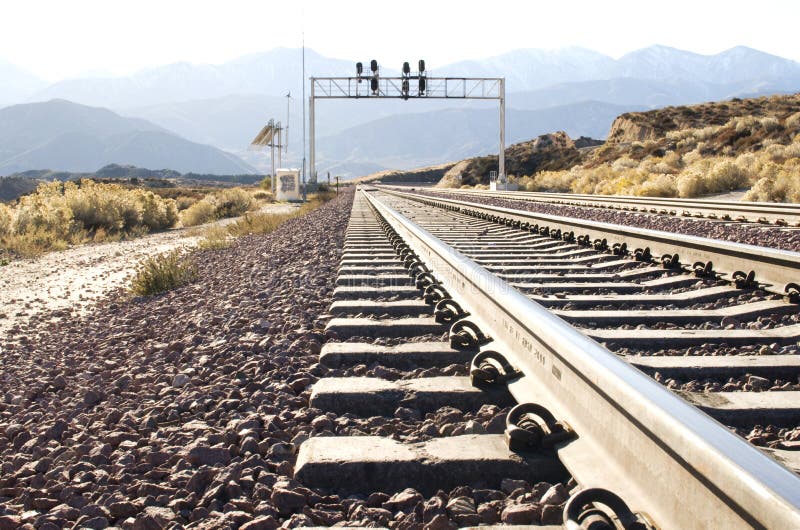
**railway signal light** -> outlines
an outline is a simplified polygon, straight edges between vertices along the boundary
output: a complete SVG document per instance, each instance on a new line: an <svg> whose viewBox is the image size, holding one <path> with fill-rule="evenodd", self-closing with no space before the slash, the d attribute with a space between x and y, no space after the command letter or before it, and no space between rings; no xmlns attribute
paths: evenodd
<svg viewBox="0 0 800 530"><path fill-rule="evenodd" d="M425 77L420 77L419 80L419 96L423 96L425 92L426 88L426 81Z"/></svg>
<svg viewBox="0 0 800 530"><path fill-rule="evenodd" d="M418 63L418 69L420 74L422 75L425 71L425 61L421 59L420 59Z"/></svg>
<svg viewBox="0 0 800 530"><path fill-rule="evenodd" d="M409 96L409 78L405 78L402 80L402 84L401 93L404 100L407 100Z"/></svg>
<svg viewBox="0 0 800 530"><path fill-rule="evenodd" d="M404 75L406 77L410 75L410 68L409 61L408 63L407 61L403 63L402 71Z"/></svg>
<svg viewBox="0 0 800 530"><path fill-rule="evenodd" d="M370 83L371 89L374 95L378 95L378 80L376 76L372 76Z"/></svg>
<svg viewBox="0 0 800 530"><path fill-rule="evenodd" d="M373 59L372 59L370 63L371 71L374 73L372 74L376 74L378 70L378 65L377 60Z"/></svg>
<svg viewBox="0 0 800 530"><path fill-rule="evenodd" d="M362 75L363 71L363 65L361 62L357 62L356 65L357 75L360 77Z"/></svg>

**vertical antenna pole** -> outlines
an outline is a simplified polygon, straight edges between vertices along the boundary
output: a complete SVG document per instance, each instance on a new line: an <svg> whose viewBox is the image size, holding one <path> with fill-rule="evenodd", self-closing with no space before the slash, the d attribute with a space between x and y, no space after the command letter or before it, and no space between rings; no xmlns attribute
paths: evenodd
<svg viewBox="0 0 800 530"><path fill-rule="evenodd" d="M284 145L286 154L288 155L288 145L289 135L288 137L289 125L290 103L291 94L289 91L286 96L287 98L287 110L285 131L285 141Z"/></svg>
<svg viewBox="0 0 800 530"><path fill-rule="evenodd" d="M310 147L310 165L309 182L316 183L315 147L315 96L314 79L313 76L310 80L310 88L311 94L309 98L309 125Z"/></svg>
<svg viewBox="0 0 800 530"><path fill-rule="evenodd" d="M304 29L302 35L302 91L303 113L303 156L302 179L303 202L305 202L307 197L306 192L306 124L305 126L306 116L305 81L306 80L305 67L305 57L304 34Z"/></svg>
<svg viewBox="0 0 800 530"><path fill-rule="evenodd" d="M283 128L279 121L276 128L278 135L278 168L280 168L282 164L282 157L283 141L282 136Z"/></svg>
<svg viewBox="0 0 800 530"><path fill-rule="evenodd" d="M275 156L275 148L274 129L272 120L269 121L270 125L273 129L272 133L273 135L270 142L271 152L271 184L274 198L276 193Z"/></svg>
<svg viewBox="0 0 800 530"><path fill-rule="evenodd" d="M505 92L505 79L501 78L499 81L499 133L499 159L498 182L507 182L505 175Z"/></svg>

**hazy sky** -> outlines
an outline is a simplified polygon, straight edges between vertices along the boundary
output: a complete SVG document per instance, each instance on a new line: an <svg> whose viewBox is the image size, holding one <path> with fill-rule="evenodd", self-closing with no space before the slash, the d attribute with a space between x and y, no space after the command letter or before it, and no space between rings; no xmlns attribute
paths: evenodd
<svg viewBox="0 0 800 530"><path fill-rule="evenodd" d="M425 58L430 68L463 59L486 57L519 48L558 48L578 45L616 56L654 43L710 54L741 44L800 61L800 39L796 38L800 12L800 0L751 0L583 1L483 0L393 2L377 0L287 0L283 2L242 0L134 0L5 0L0 3L0 60L10 61L50 81L90 73L126 74L140 69L178 61L218 63L240 56L281 46L299 47L304 29L306 45L327 56L357 60L376 58L383 64L399 65L405 60Z"/></svg>

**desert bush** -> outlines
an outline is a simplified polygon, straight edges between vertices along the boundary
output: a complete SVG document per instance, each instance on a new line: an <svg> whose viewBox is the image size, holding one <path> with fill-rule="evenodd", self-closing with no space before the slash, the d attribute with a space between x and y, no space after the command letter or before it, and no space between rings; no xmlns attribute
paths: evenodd
<svg viewBox="0 0 800 530"><path fill-rule="evenodd" d="M197 197L187 196L180 196L175 200L177 209L180 212L187 209L198 201Z"/></svg>
<svg viewBox="0 0 800 530"><path fill-rule="evenodd" d="M201 225L216 220L216 208L208 199L202 199L183 211L180 216L182 225L186 227Z"/></svg>
<svg viewBox="0 0 800 530"><path fill-rule="evenodd" d="M205 231L203 239L198 244L198 248L205 250L216 250L229 247L231 243L228 229L226 227L216 226L212 226Z"/></svg>
<svg viewBox="0 0 800 530"><path fill-rule="evenodd" d="M272 199L273 197L271 193L264 191L257 191L252 194L253 199L263 201L267 201Z"/></svg>
<svg viewBox="0 0 800 530"><path fill-rule="evenodd" d="M252 207L253 203L253 198L248 192L240 188L232 188L222 190L213 194L212 204L214 204L216 209L216 217L221 218L234 217L242 215Z"/></svg>
<svg viewBox="0 0 800 530"><path fill-rule="evenodd" d="M63 183L63 194L67 205L72 212L74 220L88 230L94 231L101 228L109 232L116 232L131 228L142 223L141 212L137 204L135 191L125 189L115 184L97 184L87 180L83 180L78 183L72 182Z"/></svg>
<svg viewBox="0 0 800 530"><path fill-rule="evenodd" d="M707 188L707 193L715 193L740 189L748 184L748 178L746 172L732 161L728 160L724 160L714 166L708 175L707 180L708 181Z"/></svg>
<svg viewBox="0 0 800 530"><path fill-rule="evenodd" d="M759 119L753 116L742 116L744 117L733 118L726 124L726 128L732 125L737 133L751 132L760 125Z"/></svg>
<svg viewBox="0 0 800 530"><path fill-rule="evenodd" d="M270 191L271 191L272 187L272 179L270 176L266 176L260 181L259 182L259 186L264 189Z"/></svg>
<svg viewBox="0 0 800 530"><path fill-rule="evenodd" d="M635 195L651 197L674 197L677 190L674 176L666 174L652 176L640 185L639 185L635 192Z"/></svg>
<svg viewBox="0 0 800 530"><path fill-rule="evenodd" d="M785 119L784 125L788 132L792 133L797 131L800 127L800 111L790 115Z"/></svg>
<svg viewBox="0 0 800 530"><path fill-rule="evenodd" d="M0 203L0 237L10 234L12 229L13 213L12 209L4 204Z"/></svg>
<svg viewBox="0 0 800 530"><path fill-rule="evenodd" d="M760 119L760 126L767 132L773 132L781 128L780 121L776 117L772 116L767 116Z"/></svg>
<svg viewBox="0 0 800 530"><path fill-rule="evenodd" d="M171 199L163 199L150 192L139 190L136 199L141 212L141 224L151 230L159 230L168 228L174 226L177 222L179 218L177 206L175 200Z"/></svg>
<svg viewBox="0 0 800 530"><path fill-rule="evenodd" d="M180 248L169 252L147 258L139 265L131 281L130 291L137 296L148 296L164 292L184 285L194 280L197 276L197 268L192 258L184 253Z"/></svg>

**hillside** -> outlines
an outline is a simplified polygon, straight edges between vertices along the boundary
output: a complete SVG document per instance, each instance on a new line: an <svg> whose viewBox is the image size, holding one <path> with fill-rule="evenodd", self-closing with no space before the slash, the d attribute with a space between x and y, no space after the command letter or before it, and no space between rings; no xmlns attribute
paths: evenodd
<svg viewBox="0 0 800 530"><path fill-rule="evenodd" d="M744 200L756 200L800 202L800 94L725 101L692 106L672 107L646 112L623 114L615 120L607 142L603 146L589 152L575 165L550 171L539 168L520 177L519 182L524 189L540 191L560 191L584 193L693 197L750 188Z"/></svg>
<svg viewBox="0 0 800 530"><path fill-rule="evenodd" d="M513 176L529 175L542 171L550 171L568 169L581 162L585 156L586 149L603 144L602 140L596 140L583 136L574 141L564 130L559 132L541 135L532 140L518 143L506 148L505 153L506 174ZM498 156L477 157L459 162L446 172L439 186L446 187L485 185L489 183L489 172L498 168Z"/></svg>
<svg viewBox="0 0 800 530"><path fill-rule="evenodd" d="M376 162L385 167L396 169L406 169L433 165L477 155L483 155L497 151L498 142L497 109L452 109L421 113L413 113L380 119L347 130L334 136L319 138L317 145L318 166L322 167L334 160L349 162ZM619 113L632 108L597 102L589 101L570 105L530 111L507 109L506 136L507 145L556 130L563 130L572 137L587 136L604 139L613 120Z"/></svg>
<svg viewBox="0 0 800 530"><path fill-rule="evenodd" d="M18 105L0 109L0 175L35 169L52 169L62 171L87 172L112 163L127 164L144 167L167 168L182 172L233 174L256 173L254 169L236 157L217 148L188 141L143 119L126 118L106 109L89 107L62 100L55 100L42 103Z"/></svg>

